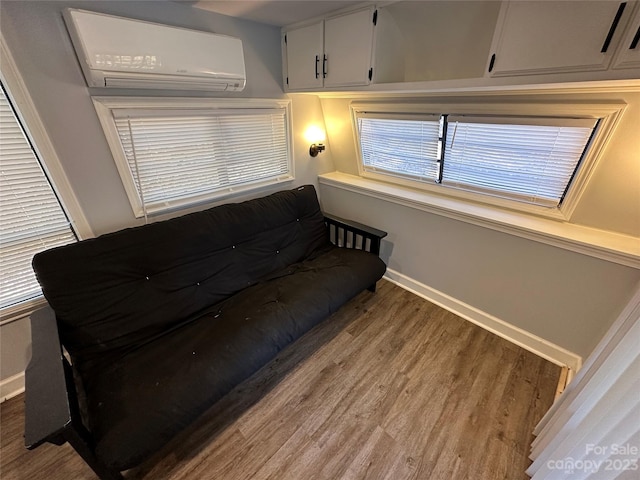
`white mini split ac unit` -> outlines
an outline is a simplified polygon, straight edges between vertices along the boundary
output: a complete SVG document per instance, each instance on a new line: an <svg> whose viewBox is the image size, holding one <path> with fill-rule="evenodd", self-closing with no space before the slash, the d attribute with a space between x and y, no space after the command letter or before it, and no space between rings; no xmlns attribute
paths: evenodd
<svg viewBox="0 0 640 480"><path fill-rule="evenodd" d="M230 91L240 91L244 89L246 80L242 43L240 39L227 36L163 25L74 9L66 9L63 15L88 85L92 87Z"/></svg>

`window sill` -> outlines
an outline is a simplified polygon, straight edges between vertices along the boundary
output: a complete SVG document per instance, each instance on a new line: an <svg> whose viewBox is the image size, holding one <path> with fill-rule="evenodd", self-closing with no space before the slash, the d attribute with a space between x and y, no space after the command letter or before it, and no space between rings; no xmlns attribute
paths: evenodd
<svg viewBox="0 0 640 480"><path fill-rule="evenodd" d="M37 297L3 309L0 313L0 327L28 317L35 311L47 305L47 302L42 295Z"/></svg>
<svg viewBox="0 0 640 480"><path fill-rule="evenodd" d="M212 203L230 199L244 195L261 193L278 186L293 182L296 178L292 175L287 175L275 179L271 179L255 183L220 189L215 192L191 197L185 199L173 201L161 202L147 206L146 213L149 217L159 216L164 214ZM141 206L135 205L131 205L134 210L134 214L136 218L143 218L145 215L145 211Z"/></svg>
<svg viewBox="0 0 640 480"><path fill-rule="evenodd" d="M319 183L372 197L498 231L623 265L640 269L640 238L574 224L532 216L457 199L446 197L335 171L319 176Z"/></svg>

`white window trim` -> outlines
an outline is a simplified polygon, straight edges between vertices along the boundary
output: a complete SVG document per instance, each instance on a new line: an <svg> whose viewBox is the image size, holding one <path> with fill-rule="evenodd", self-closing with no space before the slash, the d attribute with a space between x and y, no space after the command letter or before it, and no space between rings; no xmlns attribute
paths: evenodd
<svg viewBox="0 0 640 480"><path fill-rule="evenodd" d="M233 196L252 191L258 191L272 185L293 181L295 177L293 154L291 100L285 99L233 99L178 97L165 98L157 97L117 97L97 96L92 98L93 102L134 214L138 218L144 217L146 212L149 215L161 214ZM161 206L153 208L144 208L127 160L123 150L113 117L112 109L149 109L204 110L227 109L265 109L282 108L286 109L288 157L290 175L248 185L230 187L221 191L201 195L183 200L168 202Z"/></svg>
<svg viewBox="0 0 640 480"><path fill-rule="evenodd" d="M71 223L72 227L79 239L93 238L95 236L73 191L51 141L37 111L25 84L3 36L0 33L0 59L1 69L0 76L18 110L18 116L30 139L43 168ZM5 309L1 312L0 325L7 324L27 316L38 308L47 304L44 298L39 297Z"/></svg>
<svg viewBox="0 0 640 480"><path fill-rule="evenodd" d="M461 213L465 212L465 205L476 203L499 209L505 209L562 221L570 220L602 156L604 150L627 106L626 103L570 103L566 102L548 103L467 103L462 98L460 102L442 103L407 103L396 101L392 103L388 101L370 102L352 101L350 105L354 139L356 145L358 170L361 177L421 190L438 197L445 196L460 199ZM436 114L501 115L557 117L601 118L597 133L593 139L562 203L558 208L547 208L471 192L432 183L414 181L387 174L381 174L365 171L362 162L362 155L357 130L357 116L359 112ZM429 202L430 196L425 194L425 202Z"/></svg>

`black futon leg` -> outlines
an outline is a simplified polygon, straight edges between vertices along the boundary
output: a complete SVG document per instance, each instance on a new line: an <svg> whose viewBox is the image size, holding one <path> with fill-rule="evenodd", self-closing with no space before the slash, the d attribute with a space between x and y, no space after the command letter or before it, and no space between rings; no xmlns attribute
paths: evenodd
<svg viewBox="0 0 640 480"><path fill-rule="evenodd" d="M376 291L376 283L373 284L367 288L367 290L373 293L377 292Z"/></svg>
<svg viewBox="0 0 640 480"><path fill-rule="evenodd" d="M64 437L96 474L100 480L124 480L124 478L120 472L110 469L99 460L95 455L88 440L88 435L84 434L86 432L79 432L75 427L70 427L64 433Z"/></svg>

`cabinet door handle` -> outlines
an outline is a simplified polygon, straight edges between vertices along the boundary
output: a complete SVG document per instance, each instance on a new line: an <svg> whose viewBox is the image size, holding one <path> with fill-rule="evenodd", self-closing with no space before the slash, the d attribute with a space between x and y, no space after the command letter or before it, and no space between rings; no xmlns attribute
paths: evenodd
<svg viewBox="0 0 640 480"><path fill-rule="evenodd" d="M326 78L327 72L327 68L326 70L327 64L327 58L326 54L324 55L323 56L323 78Z"/></svg>
<svg viewBox="0 0 640 480"><path fill-rule="evenodd" d="M317 79L319 76L318 67L319 61L319 57L317 54L315 57L315 78Z"/></svg>
<svg viewBox="0 0 640 480"><path fill-rule="evenodd" d="M492 72L492 71L494 67L496 56L494 53L491 57L490 63L488 69L489 73Z"/></svg>
<svg viewBox="0 0 640 480"><path fill-rule="evenodd" d="M613 36L626 6L626 2L621 2L612 23L606 38L601 49L601 53L606 53L608 49Z"/></svg>
<svg viewBox="0 0 640 480"><path fill-rule="evenodd" d="M640 25L629 47L629 49L633 50L634 49L636 48L639 42L640 38Z"/></svg>

